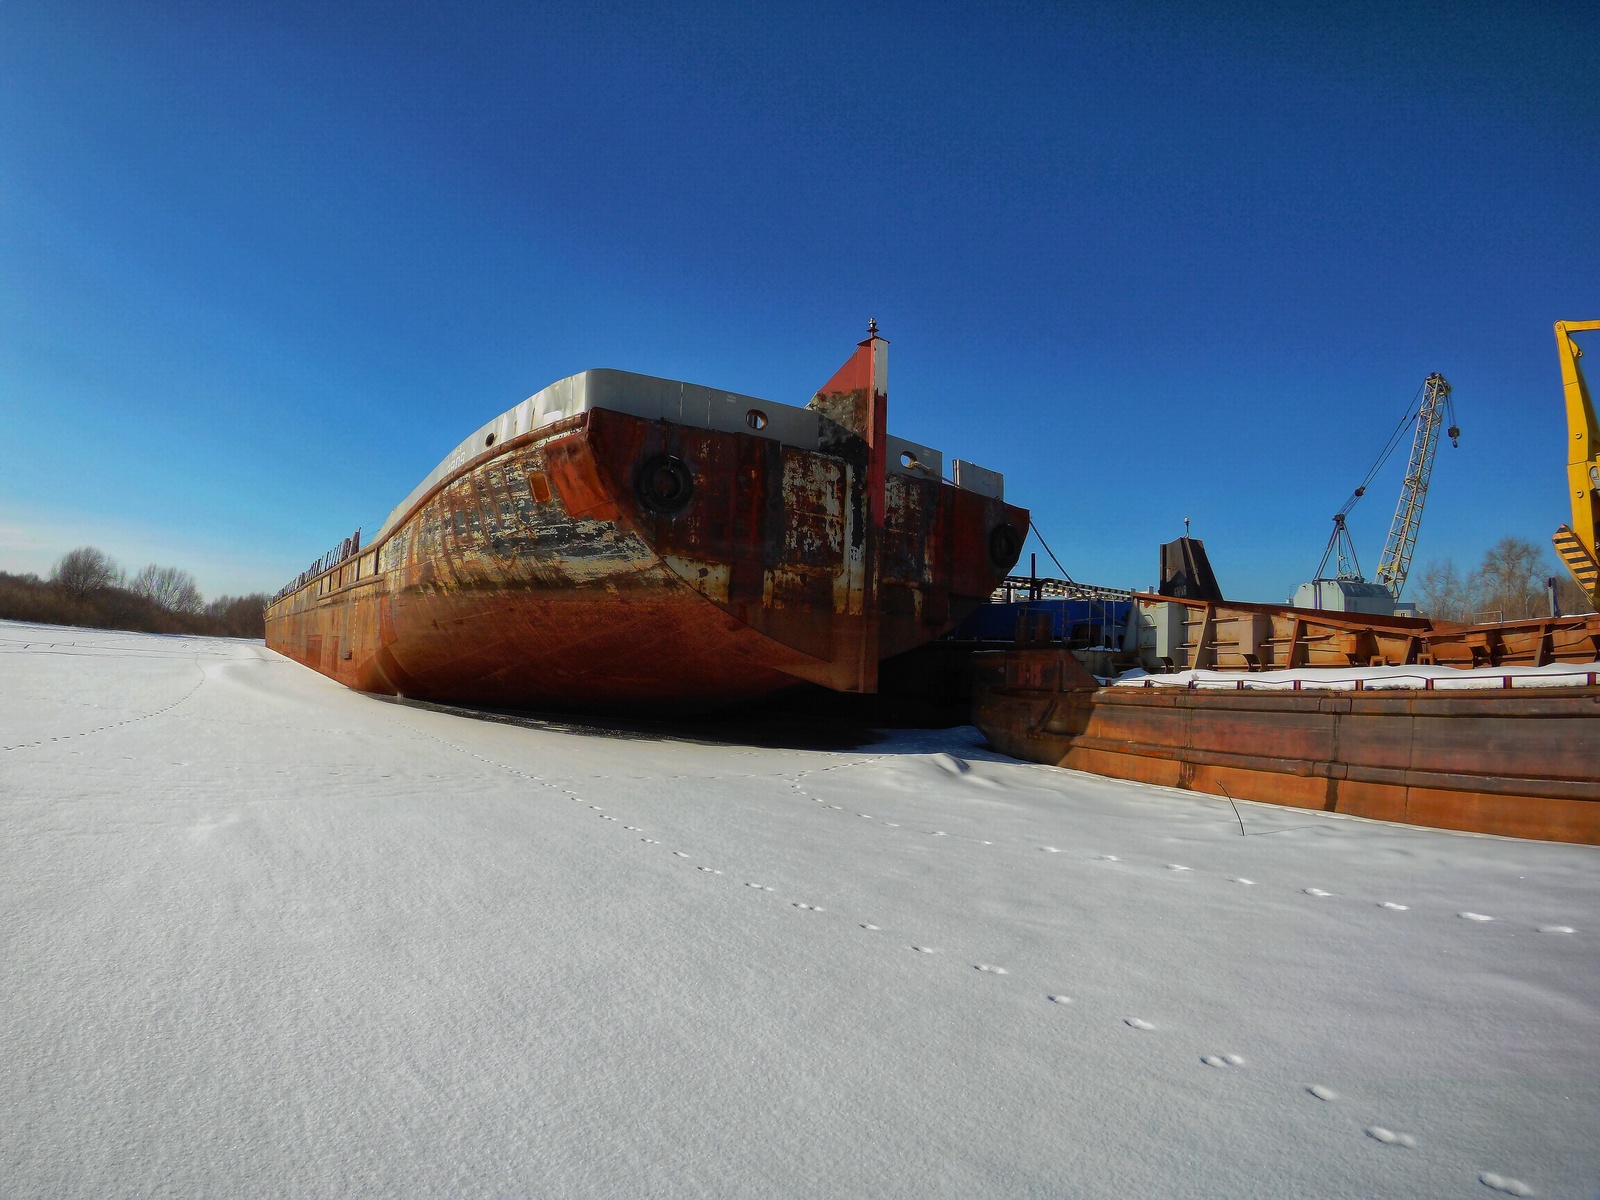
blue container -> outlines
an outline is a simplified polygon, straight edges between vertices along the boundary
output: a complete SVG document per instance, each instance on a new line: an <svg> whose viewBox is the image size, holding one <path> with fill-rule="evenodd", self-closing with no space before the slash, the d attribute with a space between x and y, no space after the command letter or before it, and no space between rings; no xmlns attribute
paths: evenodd
<svg viewBox="0 0 1600 1200"><path fill-rule="evenodd" d="M1119 647L1133 608L1132 602L1125 600L1043 599L1008 603L985 603L947 636L950 640L1015 641L1020 616L1027 614L1030 619L1029 629L1042 616L1048 616L1051 638L1074 648L1102 646Z"/></svg>

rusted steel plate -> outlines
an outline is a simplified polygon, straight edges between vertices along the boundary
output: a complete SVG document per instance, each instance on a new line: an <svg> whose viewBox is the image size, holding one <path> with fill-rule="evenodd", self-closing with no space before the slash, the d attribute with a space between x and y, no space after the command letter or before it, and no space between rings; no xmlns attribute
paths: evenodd
<svg viewBox="0 0 1600 1200"><path fill-rule="evenodd" d="M1142 602L1178 604L1190 610L1186 620L1188 667L1247 670L1316 666L1413 665L1423 663L1464 666L1541 665L1558 662L1592 662L1600 660L1600 615L1594 614L1472 625L1415 618L1312 610L1230 601L1215 602L1136 594Z"/></svg>
<svg viewBox="0 0 1600 1200"><path fill-rule="evenodd" d="M1016 558L989 553L996 529L1027 530L1028 512L907 469L885 472L880 338L867 339L834 381L861 390L819 394L819 408L862 423L863 433L826 418L821 448L812 451L765 437L594 408L538 429L458 450L452 470L434 473L372 547L274 603L268 610L268 645L352 687L442 701L579 708L665 709L726 704L810 680L843 691L872 691L879 659L944 633L982 602Z"/></svg>
<svg viewBox="0 0 1600 1200"><path fill-rule="evenodd" d="M1156 689L1090 686L1060 667L1060 652L1023 650L974 656L974 721L998 748L1017 757L1128 779L1256 800L1474 832L1600 844L1600 687L1465 691L1301 692Z"/></svg>

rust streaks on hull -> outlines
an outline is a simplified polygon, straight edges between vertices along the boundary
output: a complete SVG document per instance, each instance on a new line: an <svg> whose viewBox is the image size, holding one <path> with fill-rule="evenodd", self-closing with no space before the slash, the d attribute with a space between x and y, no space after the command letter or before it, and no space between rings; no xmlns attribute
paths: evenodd
<svg viewBox="0 0 1600 1200"><path fill-rule="evenodd" d="M879 655L909 648L946 631L985 598L1010 566L985 554L996 526L1027 527L1026 511L937 480L881 471L883 447L825 416L809 415L817 450L755 435L595 407L477 451L467 444L409 501L359 559L315 578L268 608L268 645L354 688L449 702L584 708L660 709L726 704L808 680L846 691L872 691ZM881 341L869 338L852 358L857 373L874 380Z"/></svg>
<svg viewBox="0 0 1600 1200"><path fill-rule="evenodd" d="M1515 688L1502 691L1226 691L1097 686L1067 651L1023 650L975 655L975 722L998 749L1018 757L1120 778L1272 803L1479 833L1600 844L1600 785L1592 765L1600 759L1600 687Z"/></svg>

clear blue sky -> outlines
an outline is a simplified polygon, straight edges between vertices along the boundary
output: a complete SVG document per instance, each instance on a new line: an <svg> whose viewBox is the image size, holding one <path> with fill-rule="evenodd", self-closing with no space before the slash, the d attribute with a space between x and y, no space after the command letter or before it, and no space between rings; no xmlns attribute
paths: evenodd
<svg viewBox="0 0 1600 1200"><path fill-rule="evenodd" d="M273 589L359 523L370 529L467 431L549 382L584 368L612 365L803 404L876 317L891 340L891 423L900 433L999 470L1076 577L1123 586L1152 583L1157 546L1191 517L1230 595L1280 600L1317 565L1330 521L1428 372L1454 383L1463 444L1442 448L1417 557L1470 563L1506 533L1544 543L1565 514L1564 428L1551 322L1600 317L1600 8L1489 4L1326 6L941 5L96 4L0 2L0 569L41 570L70 545L92 540L134 567L152 559L192 569L206 592ZM1351 519L1365 568L1374 571L1400 480L1398 459Z"/></svg>

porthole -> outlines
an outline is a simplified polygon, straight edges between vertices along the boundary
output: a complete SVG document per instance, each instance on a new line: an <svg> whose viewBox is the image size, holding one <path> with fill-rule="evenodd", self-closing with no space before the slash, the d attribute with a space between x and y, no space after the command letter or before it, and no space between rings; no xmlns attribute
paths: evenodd
<svg viewBox="0 0 1600 1200"><path fill-rule="evenodd" d="M686 464L676 456L661 454L645 460L638 469L635 480L635 491L640 504L649 511L664 514L673 514L683 509L693 497L693 478Z"/></svg>
<svg viewBox="0 0 1600 1200"><path fill-rule="evenodd" d="M768 425L768 419L765 413L757 409L750 409L746 415L746 423L753 430L762 430Z"/></svg>
<svg viewBox="0 0 1600 1200"><path fill-rule="evenodd" d="M1015 526L1006 521L995 527L990 533L988 548L992 564L1001 571L1007 571L1014 565L1019 557L1022 546L1022 538Z"/></svg>
<svg viewBox="0 0 1600 1200"><path fill-rule="evenodd" d="M491 447L496 440L494 432L491 432L485 436L484 444L485 448Z"/></svg>

